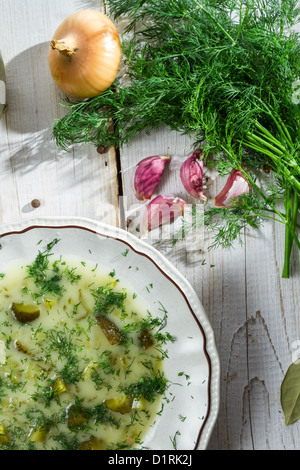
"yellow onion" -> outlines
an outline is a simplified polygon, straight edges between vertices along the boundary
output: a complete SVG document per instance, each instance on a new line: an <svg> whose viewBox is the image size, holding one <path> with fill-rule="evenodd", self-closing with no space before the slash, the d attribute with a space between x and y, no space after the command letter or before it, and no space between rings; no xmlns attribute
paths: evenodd
<svg viewBox="0 0 300 470"><path fill-rule="evenodd" d="M55 82L61 90L72 97L84 99L99 95L111 85L115 79L119 68L121 57L121 48L119 34L113 22L104 14L96 10L82 10L67 17L57 29L50 44L48 59L50 71Z"/></svg>

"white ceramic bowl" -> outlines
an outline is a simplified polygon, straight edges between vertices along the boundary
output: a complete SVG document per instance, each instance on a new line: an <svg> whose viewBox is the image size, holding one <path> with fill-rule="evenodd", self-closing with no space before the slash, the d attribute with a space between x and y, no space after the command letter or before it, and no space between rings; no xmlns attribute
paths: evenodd
<svg viewBox="0 0 300 470"><path fill-rule="evenodd" d="M216 349L213 332L205 312L196 294L190 285L174 266L154 248L123 230L87 219L85 218L39 218L1 227L0 271L4 272L10 263L19 259L30 258L34 259L37 253L37 244L42 240L41 248L57 237L60 241L52 250L55 255L74 256L110 269L115 269L119 279L123 279L134 287L134 291L148 302L151 313L159 317L162 304L168 315L167 331L176 338L176 342L167 344L168 357L165 361L165 372L167 379L171 382L162 413L143 444L152 450L202 450L206 448L218 414L220 370L218 354Z"/></svg>

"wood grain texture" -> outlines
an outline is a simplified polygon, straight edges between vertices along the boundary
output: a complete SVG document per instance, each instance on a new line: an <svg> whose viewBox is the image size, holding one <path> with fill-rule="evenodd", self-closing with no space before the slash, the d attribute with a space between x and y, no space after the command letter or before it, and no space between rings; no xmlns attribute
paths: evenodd
<svg viewBox="0 0 300 470"><path fill-rule="evenodd" d="M51 215L70 215L93 217L104 222L115 225L119 224L118 192L115 153L113 148L104 155L99 155L93 146L76 146L68 153L59 151L51 138L53 122L64 114L65 110L60 104L63 94L56 86L51 78L47 59L49 43L55 30L65 17L77 10L85 8L105 9L100 0L81 1L73 0L57 1L23 0L0 0L1 13L0 22L2 56L6 67L8 108L4 118L0 122L1 185L0 204L0 222L6 223L23 218ZM40 207L34 210L31 205L31 200L38 198L41 203Z"/></svg>
<svg viewBox="0 0 300 470"><path fill-rule="evenodd" d="M229 250L220 249L208 250L212 234L206 233L200 252L187 252L184 246L180 245L171 248L167 241L159 242L150 238L148 242L154 244L184 275L192 285L200 298L213 327L221 362L221 392L220 413L209 446L209 450L299 449L300 422L286 428L280 404L280 387L284 374L292 360L300 333L299 322L300 305L299 272L300 261L298 252L294 252L291 280L281 279L284 248L284 231L280 224L270 222L265 224L262 230L248 232L243 238L243 245L238 244ZM192 203L192 199L185 191L180 180L179 169L182 162L191 152L191 142L187 137L162 129L149 135L143 134L121 152L124 199L126 209L125 213L131 214L137 203L133 189L133 176L136 163L147 156L171 154L173 161L166 171L153 196L172 193ZM206 194L212 199L225 183L216 179L211 171L206 170L208 180Z"/></svg>
<svg viewBox="0 0 300 470"><path fill-rule="evenodd" d="M47 64L48 43L58 24L72 12L85 8L105 9L99 0L0 0L1 15L0 20L1 49L7 72L8 111L0 123L0 223L7 223L28 217L55 215L73 215L93 218L115 225L120 223L120 216L125 228L127 220L139 207L133 191L132 181L135 164L149 155L168 154L173 156L172 162L157 189L156 194L174 194L191 202L180 181L179 168L184 159L191 151L191 141L186 137L164 129L136 138L132 145L120 150L123 194L119 208L116 157L113 149L101 157L91 146L75 146L70 153L59 151L51 139L53 121L63 115L64 110L60 103L61 94L51 79ZM294 252L291 279L285 281L281 277L284 247L284 231L278 224L269 222L261 231L244 234L244 244L229 250L207 250L212 238L208 232L200 243L200 251L194 251L181 242L172 249L167 239L159 243L154 239L149 239L187 278L203 303L214 330L222 366L220 412L209 446L209 450L288 449L300 449L300 422L286 428L280 405L280 387L284 374L300 347L300 293L299 252ZM209 172L206 191L212 198L223 184ZM38 198L42 204L35 210L31 205L31 200Z"/></svg>

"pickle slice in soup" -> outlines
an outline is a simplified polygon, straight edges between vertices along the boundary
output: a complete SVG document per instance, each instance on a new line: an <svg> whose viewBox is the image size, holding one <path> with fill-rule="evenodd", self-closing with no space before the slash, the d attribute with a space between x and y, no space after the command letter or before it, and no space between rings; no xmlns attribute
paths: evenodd
<svg viewBox="0 0 300 470"><path fill-rule="evenodd" d="M64 393L68 391L68 388L62 378L58 377L56 377L52 385L51 384L51 389L54 393L54 396L57 396Z"/></svg>
<svg viewBox="0 0 300 470"><path fill-rule="evenodd" d="M154 345L154 341L153 337L149 331L148 329L143 329L139 337L140 342L142 349L146 350Z"/></svg>
<svg viewBox="0 0 300 470"><path fill-rule="evenodd" d="M40 311L37 307L36 305L29 305L17 303L13 303L11 308L14 318L21 323L26 323L31 322L37 319L40 315Z"/></svg>
<svg viewBox="0 0 300 470"><path fill-rule="evenodd" d="M14 344L15 344L15 346L18 351L31 356L34 356L32 352L22 343L18 340L16 340Z"/></svg>
<svg viewBox="0 0 300 470"><path fill-rule="evenodd" d="M5 428L1 423L0 425L0 444L4 444L9 442L9 439L6 432Z"/></svg>
<svg viewBox="0 0 300 470"><path fill-rule="evenodd" d="M47 438L48 432L49 431L48 426L45 425L47 424L42 424L42 425L34 427L31 431L29 435L29 440L32 442L45 442Z"/></svg>
<svg viewBox="0 0 300 470"><path fill-rule="evenodd" d="M120 399L114 398L105 400L105 403L108 409L112 411L122 413L120 414L125 414L129 413L132 409L133 402L133 398L129 397L123 397Z"/></svg>
<svg viewBox="0 0 300 470"><path fill-rule="evenodd" d="M111 345L119 344L123 341L123 336L121 330L105 315L102 314L97 316L97 320L103 332L107 338Z"/></svg>
<svg viewBox="0 0 300 470"><path fill-rule="evenodd" d="M72 405L68 408L67 413L68 423L68 427L73 430L80 429L86 422L86 417L82 410L77 406L76 405Z"/></svg>
<svg viewBox="0 0 300 470"><path fill-rule="evenodd" d="M104 441L99 439L94 438L90 438L89 440L82 442L78 448L78 450L104 450L106 449Z"/></svg>

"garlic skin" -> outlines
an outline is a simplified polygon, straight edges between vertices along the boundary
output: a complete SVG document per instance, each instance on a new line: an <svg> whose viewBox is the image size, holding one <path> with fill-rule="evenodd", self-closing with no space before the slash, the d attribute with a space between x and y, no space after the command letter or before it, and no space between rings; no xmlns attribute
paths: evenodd
<svg viewBox="0 0 300 470"><path fill-rule="evenodd" d="M178 217L183 215L186 202L182 199L178 197L171 195L159 195L150 202L147 206L144 213L143 224L144 231L150 231L158 227L163 224L172 222Z"/></svg>
<svg viewBox="0 0 300 470"><path fill-rule="evenodd" d="M144 159L138 163L136 169L134 177L134 183L135 193L138 200L150 200L156 187L158 184L161 178L166 165L171 159L171 156L151 156Z"/></svg>
<svg viewBox="0 0 300 470"><path fill-rule="evenodd" d="M49 68L53 79L56 84L63 92L72 97L81 99L90 98L98 95L111 86L117 75L121 60L121 41L116 26L106 15L96 10L84 9L69 15L57 28L50 43L48 58Z"/></svg>
<svg viewBox="0 0 300 470"><path fill-rule="evenodd" d="M187 192L195 198L204 201L208 200L207 199L203 192L203 177L204 159L200 157L202 157L202 150L195 150L192 155L185 160L181 167L180 171L180 175L182 183Z"/></svg>
<svg viewBox="0 0 300 470"><path fill-rule="evenodd" d="M238 197L244 194L250 194L250 185L243 173L239 170L233 170L230 174L224 187L221 191L215 198L215 207L231 207Z"/></svg>

